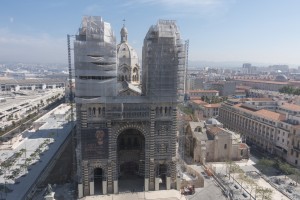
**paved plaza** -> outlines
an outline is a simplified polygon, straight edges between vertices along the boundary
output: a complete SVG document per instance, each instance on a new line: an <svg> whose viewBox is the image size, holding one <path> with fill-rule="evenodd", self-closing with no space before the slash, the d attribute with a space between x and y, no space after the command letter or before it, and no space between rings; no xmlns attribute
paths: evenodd
<svg viewBox="0 0 300 200"><path fill-rule="evenodd" d="M257 185L264 188L268 188L272 190L272 199L281 200L295 199L300 199L300 186L295 184L295 182L291 179L282 175L267 176L262 174L254 165L259 161L254 157L252 155L248 161L244 161L236 162L245 173L245 175L255 181ZM233 193L235 198L244 199L249 199L250 197L249 192L253 196L255 196L255 189L250 185L246 183L242 183L244 190L242 189L239 183L241 183L239 179L239 174L231 174L236 179L234 180L231 178L229 181L229 176L226 175L226 163L211 163L212 167L215 171L217 175L222 181L225 186Z"/></svg>
<svg viewBox="0 0 300 200"><path fill-rule="evenodd" d="M3 169L3 173L0 177L1 190L0 194L0 198L10 200L22 199L27 192L35 182L38 177L43 173L45 168L56 153L71 131L73 125L67 121L58 120L52 114L52 110L44 116L45 122L38 130L27 130L22 133L22 139L17 147L11 150L0 150L0 155L1 163L9 159L14 159L13 165L9 168ZM12 158L17 153L21 152L24 150L20 157ZM38 153L34 156L32 155L36 152ZM15 171L19 172L14 174Z"/></svg>
<svg viewBox="0 0 300 200"><path fill-rule="evenodd" d="M186 200L185 196L181 195L179 191L175 190L162 190L158 191L140 192L129 193L125 193L106 195L101 195L89 196L81 198L81 200L107 200L144 200L142 199L149 200Z"/></svg>

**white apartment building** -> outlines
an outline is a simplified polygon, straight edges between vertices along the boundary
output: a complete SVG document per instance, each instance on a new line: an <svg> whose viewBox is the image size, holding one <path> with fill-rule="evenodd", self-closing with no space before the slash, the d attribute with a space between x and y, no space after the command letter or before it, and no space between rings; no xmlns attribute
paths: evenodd
<svg viewBox="0 0 300 200"><path fill-rule="evenodd" d="M229 100L221 105L219 113L219 119L224 125L226 127L241 134L246 138L248 143L256 145L260 149L283 158L287 160L291 165L300 166L299 162L300 144L300 106L283 102L278 102L265 98L255 98L249 99Z"/></svg>

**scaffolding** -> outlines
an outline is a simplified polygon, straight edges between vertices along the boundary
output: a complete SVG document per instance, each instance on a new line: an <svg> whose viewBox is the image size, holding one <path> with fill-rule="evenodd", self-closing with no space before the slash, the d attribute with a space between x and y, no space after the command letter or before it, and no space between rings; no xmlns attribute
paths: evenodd
<svg viewBox="0 0 300 200"><path fill-rule="evenodd" d="M183 42L180 37L179 29L176 24L175 20L159 20L156 26L151 26L146 36L144 41L143 54L143 76L142 91L144 95L158 99L167 99L172 101L177 98L178 93L182 95L184 88L184 81L185 55L186 51Z"/></svg>
<svg viewBox="0 0 300 200"><path fill-rule="evenodd" d="M78 155L78 174L79 197L90 194L90 185L94 177L89 173L90 169L101 166L104 170L103 175L107 181L107 193L119 190L113 185L118 182L119 173L118 169L120 164L118 147L116 148L119 135L126 130L137 130L145 136L145 156L141 159L145 178L149 185L144 187L153 190L156 179L159 174L155 174L155 169L161 162L165 165L165 169L159 168L174 184L176 179L176 107L178 103L178 94L184 96L184 82L186 62L186 46L180 36L179 29L174 20L159 20L156 25L151 26L144 40L143 55L142 96L118 96L117 76L116 43L110 25L102 21L102 17L84 17L81 27L74 43L76 87L76 98L78 118L78 132L79 138L77 151Z"/></svg>
<svg viewBox="0 0 300 200"><path fill-rule="evenodd" d="M110 96L116 96L117 92L116 86L117 86L116 52L116 38L109 23L103 21L100 16L85 16L83 18L81 26L74 42L75 66L76 88L76 96L79 97L88 98Z"/></svg>

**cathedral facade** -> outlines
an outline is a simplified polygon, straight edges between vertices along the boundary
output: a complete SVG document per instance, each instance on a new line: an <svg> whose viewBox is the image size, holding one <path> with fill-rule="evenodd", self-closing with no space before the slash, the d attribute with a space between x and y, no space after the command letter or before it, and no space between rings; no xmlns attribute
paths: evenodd
<svg viewBox="0 0 300 200"><path fill-rule="evenodd" d="M90 16L83 18L81 27L74 43L74 55L76 88L77 140L76 155L77 161L78 195L80 197L98 194L110 194L128 190L143 191L166 189L178 189L179 185L176 167L176 118L180 77L184 62L184 49L176 23L168 20L160 20L156 25L151 26L144 40L143 51L143 64L142 76L137 54L127 41L128 32L125 26L121 29L121 42L117 45L116 40L109 23L104 22L101 17Z"/></svg>

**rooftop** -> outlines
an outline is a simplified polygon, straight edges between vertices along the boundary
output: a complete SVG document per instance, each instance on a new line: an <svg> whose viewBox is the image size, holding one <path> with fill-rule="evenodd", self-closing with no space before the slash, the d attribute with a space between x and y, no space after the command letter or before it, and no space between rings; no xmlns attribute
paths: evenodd
<svg viewBox="0 0 300 200"><path fill-rule="evenodd" d="M256 111L251 109L247 109L244 107L242 107L242 104L237 104L232 107L234 107L249 113L253 114L257 116L262 117L269 119L278 121L282 121L285 120L286 116L285 114L279 113L278 113L271 111L263 109Z"/></svg>
<svg viewBox="0 0 300 200"><path fill-rule="evenodd" d="M223 132L223 130L219 127L211 127L206 131L209 133L213 135L218 135L218 134Z"/></svg>
<svg viewBox="0 0 300 200"><path fill-rule="evenodd" d="M285 114L278 113L271 111L263 109L262 110L256 111L255 114L256 114L263 117L279 121L285 120L285 116L286 118Z"/></svg>
<svg viewBox="0 0 300 200"><path fill-rule="evenodd" d="M206 101L198 100L191 100L191 102L192 102L199 105L205 105L209 103L204 102Z"/></svg>
<svg viewBox="0 0 300 200"><path fill-rule="evenodd" d="M210 108L218 108L222 105L220 104L207 104L202 106L205 106L203 107Z"/></svg>
<svg viewBox="0 0 300 200"><path fill-rule="evenodd" d="M260 83L273 84L282 85L286 85L289 83L287 82L280 82L274 81L264 80L250 79L251 80L247 79L237 79L235 80L249 82Z"/></svg>
<svg viewBox="0 0 300 200"><path fill-rule="evenodd" d="M202 93L217 93L220 91L214 90L188 90L188 93L194 92L193 93L195 92Z"/></svg>
<svg viewBox="0 0 300 200"><path fill-rule="evenodd" d="M296 111L300 112L298 111L300 111L300 106L295 104L285 103L279 107L289 110Z"/></svg>

